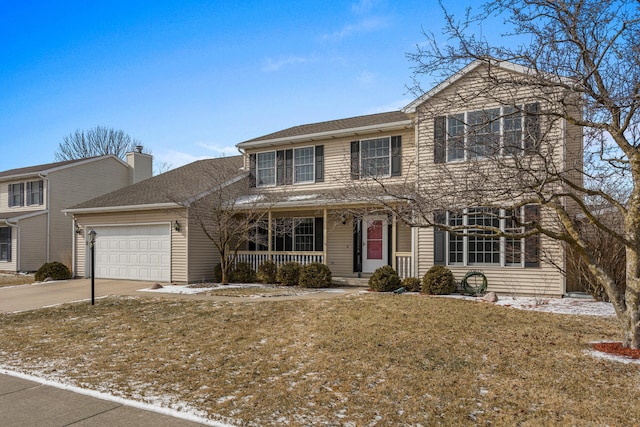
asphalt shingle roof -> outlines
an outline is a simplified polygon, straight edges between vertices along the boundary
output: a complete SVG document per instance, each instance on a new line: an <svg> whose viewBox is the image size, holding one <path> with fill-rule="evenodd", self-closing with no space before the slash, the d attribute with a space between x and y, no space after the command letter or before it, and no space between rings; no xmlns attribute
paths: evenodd
<svg viewBox="0 0 640 427"><path fill-rule="evenodd" d="M171 203L184 202L195 196L211 189L233 178L242 174L243 156L233 156L220 158L200 160L153 177L73 206L68 209L86 209L108 207L148 205L164 203Z"/></svg>
<svg viewBox="0 0 640 427"><path fill-rule="evenodd" d="M45 164L13 169L4 171L0 171L0 179L16 176L25 175L35 174L44 172L48 170L80 162L86 161L90 158L83 158L77 159L64 161Z"/></svg>
<svg viewBox="0 0 640 427"><path fill-rule="evenodd" d="M389 112L360 116L296 126L252 139L242 142L247 143L263 141L321 133L328 132L352 129L398 122L408 120L409 116L400 111L393 111Z"/></svg>

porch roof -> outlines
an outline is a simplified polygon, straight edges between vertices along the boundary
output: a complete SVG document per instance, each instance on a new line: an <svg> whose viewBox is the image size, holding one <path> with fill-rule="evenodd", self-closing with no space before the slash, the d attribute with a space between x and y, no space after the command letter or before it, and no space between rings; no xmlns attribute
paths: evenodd
<svg viewBox="0 0 640 427"><path fill-rule="evenodd" d="M0 222L2 223L13 222L39 215L44 214L48 211L46 210L39 210L35 211L31 210L32 211L24 211L4 212L0 212Z"/></svg>
<svg viewBox="0 0 640 427"><path fill-rule="evenodd" d="M286 209L297 208L306 209L328 207L351 206L370 206L378 202L389 202L400 201L395 197L390 195L380 194L374 198L369 196L364 197L348 196L340 194L322 193L298 193L285 196L278 198L273 198L270 193L269 198L263 194L257 194L242 196L236 199L234 205L238 210L254 208L261 209Z"/></svg>

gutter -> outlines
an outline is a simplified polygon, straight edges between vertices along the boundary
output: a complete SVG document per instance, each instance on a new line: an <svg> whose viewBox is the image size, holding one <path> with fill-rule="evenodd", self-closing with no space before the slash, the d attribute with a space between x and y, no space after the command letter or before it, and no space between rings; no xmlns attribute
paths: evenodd
<svg viewBox="0 0 640 427"><path fill-rule="evenodd" d="M113 206L86 208L77 208L63 209L62 212L66 214L76 214L93 213L110 212L135 211L175 208L184 207L183 205L175 202L165 202L167 203L162 203L138 205Z"/></svg>
<svg viewBox="0 0 640 427"><path fill-rule="evenodd" d="M47 262L50 262L50 233L51 231L50 222L51 217L50 216L50 181L48 178L47 174L42 173L38 173L38 177L46 181L47 185L46 191L47 197L46 204L47 210L46 208L47 214L47 222L46 245L46 258Z"/></svg>

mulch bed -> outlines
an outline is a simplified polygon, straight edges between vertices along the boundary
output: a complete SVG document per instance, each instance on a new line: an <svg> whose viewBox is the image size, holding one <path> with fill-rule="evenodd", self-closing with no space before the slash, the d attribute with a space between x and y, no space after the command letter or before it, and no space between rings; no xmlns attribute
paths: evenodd
<svg viewBox="0 0 640 427"><path fill-rule="evenodd" d="M606 353L612 355L626 357L632 359L640 359L640 349L632 349L623 347L621 342L604 342L593 344L593 348L598 351Z"/></svg>

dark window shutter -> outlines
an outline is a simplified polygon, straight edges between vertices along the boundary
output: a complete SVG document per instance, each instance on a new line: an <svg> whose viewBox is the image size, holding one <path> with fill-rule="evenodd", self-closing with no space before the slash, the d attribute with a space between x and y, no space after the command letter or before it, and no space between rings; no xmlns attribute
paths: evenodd
<svg viewBox="0 0 640 427"><path fill-rule="evenodd" d="M391 176L400 176L401 174L402 155L401 140L401 136L392 136L391 139Z"/></svg>
<svg viewBox="0 0 640 427"><path fill-rule="evenodd" d="M359 152L360 150L359 141L351 141L351 179L358 180L360 175L359 160ZM360 270L355 270L358 271Z"/></svg>
<svg viewBox="0 0 640 427"><path fill-rule="evenodd" d="M276 185L285 185L285 150L280 150L276 152Z"/></svg>
<svg viewBox="0 0 640 427"><path fill-rule="evenodd" d="M292 184L293 182L293 149L289 149L285 151L285 164L284 183L287 184Z"/></svg>
<svg viewBox="0 0 640 427"><path fill-rule="evenodd" d="M434 119L434 163L446 163L446 116L439 116Z"/></svg>
<svg viewBox="0 0 640 427"><path fill-rule="evenodd" d="M391 244L393 235L393 233L392 229L393 225L391 217L390 216L387 222L387 242L389 242L387 246L387 265L392 266L393 249L393 245Z"/></svg>
<svg viewBox="0 0 640 427"><path fill-rule="evenodd" d="M532 236L525 238L525 267L540 267L540 235L537 234ZM524 208L524 219L525 223L534 223L540 221L540 205L526 205ZM534 228L531 224L525 227L526 232Z"/></svg>
<svg viewBox="0 0 640 427"><path fill-rule="evenodd" d="M534 103L525 105L525 125L524 144L525 154L532 154L538 152L540 147L540 125L538 113L539 113L539 103Z"/></svg>
<svg viewBox="0 0 640 427"><path fill-rule="evenodd" d="M256 154L250 154L249 157L249 171L250 186L255 188L256 184ZM251 250L253 249L248 249Z"/></svg>
<svg viewBox="0 0 640 427"><path fill-rule="evenodd" d="M41 179L39 182L39 204L42 205L44 201L43 198L44 189L43 182Z"/></svg>
<svg viewBox="0 0 640 427"><path fill-rule="evenodd" d="M26 192L28 196L27 195L26 205L29 206L32 204L31 201L31 196L32 182L30 181L26 183Z"/></svg>
<svg viewBox="0 0 640 427"><path fill-rule="evenodd" d="M8 206L11 207L13 206L13 187L10 183L8 186Z"/></svg>
<svg viewBox="0 0 640 427"><path fill-rule="evenodd" d="M315 218L314 231L314 250L321 253L324 249L324 244L323 237L324 239L323 224L323 219L324 218L320 217Z"/></svg>
<svg viewBox="0 0 640 427"><path fill-rule="evenodd" d="M324 182L324 145L319 145L315 147L315 182Z"/></svg>
<svg viewBox="0 0 640 427"><path fill-rule="evenodd" d="M20 191L20 199L19 206L24 206L24 201L25 197L24 190L24 183L20 183L19 185Z"/></svg>
<svg viewBox="0 0 640 427"><path fill-rule="evenodd" d="M362 272L362 220L354 219L353 224L353 272Z"/></svg>
<svg viewBox="0 0 640 427"><path fill-rule="evenodd" d="M446 265L446 233L444 230L434 227L434 265ZM446 223L446 212L436 212L434 215L434 222L437 224L442 224Z"/></svg>

